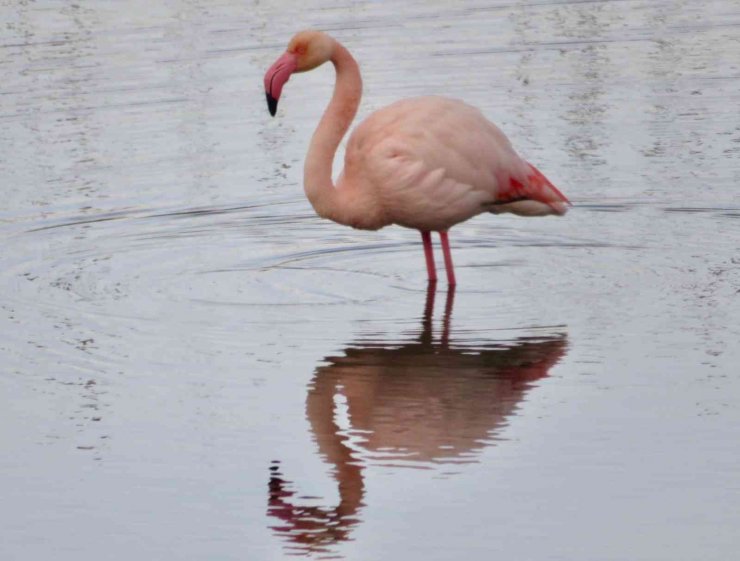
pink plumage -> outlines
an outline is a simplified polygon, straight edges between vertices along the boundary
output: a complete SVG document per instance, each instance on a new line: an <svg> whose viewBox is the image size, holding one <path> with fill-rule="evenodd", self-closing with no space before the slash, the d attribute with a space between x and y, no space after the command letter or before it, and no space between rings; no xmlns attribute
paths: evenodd
<svg viewBox="0 0 740 561"><path fill-rule="evenodd" d="M332 165L336 149L354 117L361 97L362 83L357 63L342 45L325 33L306 30L293 37L286 51L267 72L264 79L269 110L274 115L282 88L292 73L310 70L327 61L334 63L337 76L334 94L311 140L304 168L304 188L311 203L320 216L357 228L376 229L393 224L421 230L424 244L429 280L437 281L429 232L440 232L448 281L454 285L455 279L447 235L449 228L478 214L508 212L526 216L563 215L570 204L565 196L536 168L518 156L505 135L476 109L459 100L430 96L401 100L375 112L355 128L347 144L344 169L334 185L332 178Z"/></svg>

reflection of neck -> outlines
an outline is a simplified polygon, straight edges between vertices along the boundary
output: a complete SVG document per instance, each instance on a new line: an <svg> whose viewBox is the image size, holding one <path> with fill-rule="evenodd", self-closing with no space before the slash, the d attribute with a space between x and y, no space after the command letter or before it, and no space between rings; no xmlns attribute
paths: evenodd
<svg viewBox="0 0 740 561"><path fill-rule="evenodd" d="M336 81L333 95L312 137L304 167L304 188L309 201L320 216L337 220L337 215L340 211L336 189L332 181L332 166L337 148L355 116L362 95L362 82L358 65L347 49L335 41L331 59L336 71Z"/></svg>
<svg viewBox="0 0 740 561"><path fill-rule="evenodd" d="M327 391L335 388L321 388L313 400L309 392L307 413L321 450L334 467L340 498L339 504L335 507L311 506L303 506L293 503L294 492L290 482L284 479L277 463L272 466L269 487L268 513L288 524L272 528L277 532L284 535L292 542L300 545L306 552L321 551L327 544L348 540L351 529L359 522L355 515L363 505L364 487L361 465L352 457L352 451L346 442L348 437L341 435L341 429L334 420L333 391ZM315 387L311 392L317 391Z"/></svg>
<svg viewBox="0 0 740 561"><path fill-rule="evenodd" d="M285 536L307 553L322 551L329 544L348 540L351 530L360 521L354 516L363 504L364 487L360 465L353 463L349 448L341 442L332 461L336 468L340 502L336 507L310 506L303 506L293 503L294 491L290 482L284 479L277 463L272 466L269 487L268 513L288 524L271 527L277 533ZM333 424L333 430L338 431L339 427Z"/></svg>
<svg viewBox="0 0 740 561"><path fill-rule="evenodd" d="M312 426L312 430L321 451L335 468L335 477L338 483L340 502L336 512L344 516L353 514L358 511L362 503L364 492L364 486L361 464L352 457L352 452L347 443L347 438L335 420L335 412L334 397L336 388L334 382L327 377L320 377L315 381L316 385L310 390L307 402L307 414Z"/></svg>

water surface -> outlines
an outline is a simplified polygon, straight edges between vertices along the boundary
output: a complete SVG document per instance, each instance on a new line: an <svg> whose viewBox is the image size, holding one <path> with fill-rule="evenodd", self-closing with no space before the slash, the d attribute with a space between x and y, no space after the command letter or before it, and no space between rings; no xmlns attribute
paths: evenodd
<svg viewBox="0 0 740 561"><path fill-rule="evenodd" d="M288 557L367 559L716 560L731 559L739 547L740 307L740 10L735 3L646 0L502 2L305 2L301 4L183 0L155 3L130 0L118 3L8 2L0 4L0 123L0 411L3 559L282 559ZM344 42L360 61L366 86L360 117L400 97L433 93L465 98L504 128L520 152L538 165L576 204L564 219L479 216L451 232L459 286L428 291L419 235L399 228L362 233L317 219L301 192L302 157L333 86L330 67L291 79L274 120L265 108L261 77L296 29L322 27Z"/></svg>

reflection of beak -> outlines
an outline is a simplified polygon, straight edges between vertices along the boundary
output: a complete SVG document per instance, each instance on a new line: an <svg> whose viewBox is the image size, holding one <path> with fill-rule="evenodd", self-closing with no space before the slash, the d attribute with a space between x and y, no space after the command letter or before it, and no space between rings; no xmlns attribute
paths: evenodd
<svg viewBox="0 0 740 561"><path fill-rule="evenodd" d="M284 84L289 80L290 76L297 68L297 56L292 53L286 52L269 68L264 77L264 83L268 108L269 111L272 116L276 115L277 106Z"/></svg>

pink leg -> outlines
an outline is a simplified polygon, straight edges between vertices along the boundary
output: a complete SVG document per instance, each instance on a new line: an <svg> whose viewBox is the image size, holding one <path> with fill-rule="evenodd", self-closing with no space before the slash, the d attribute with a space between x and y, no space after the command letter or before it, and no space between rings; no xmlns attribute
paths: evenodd
<svg viewBox="0 0 740 561"><path fill-rule="evenodd" d="M456 281L455 277L454 270L449 244L448 236L447 231L440 231L439 233L442 247L443 251L444 259L448 282L449 285L452 286L456 285Z"/></svg>
<svg viewBox="0 0 740 561"><path fill-rule="evenodd" d="M431 235L429 231L421 231L422 240L423 240L424 251L428 275L428 279L430 283L436 283L437 279L436 270L432 246Z"/></svg>

